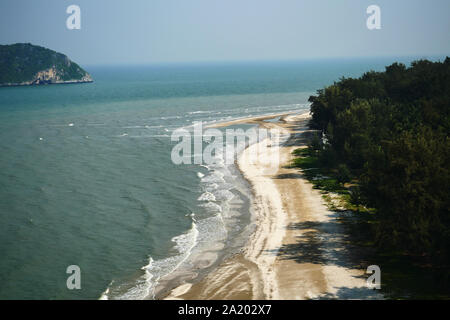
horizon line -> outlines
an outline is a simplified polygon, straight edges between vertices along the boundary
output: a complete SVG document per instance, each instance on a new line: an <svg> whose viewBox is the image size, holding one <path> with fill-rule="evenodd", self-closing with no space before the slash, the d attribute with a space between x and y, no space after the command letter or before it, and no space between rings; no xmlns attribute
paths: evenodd
<svg viewBox="0 0 450 320"><path fill-rule="evenodd" d="M288 63L312 61L341 60L346 60L359 59L363 60L368 59L415 59L419 60L424 59L442 61L447 57L450 57L450 53L444 53L440 54L408 54L390 55L368 56L341 56L319 57L307 57L287 59L278 58L270 59L257 59L253 60L247 59L225 60L206 60L184 61L170 61L138 62L129 62L93 63L82 63L72 60L81 65L91 67L96 67L121 66L125 67L142 66L171 66L194 65L219 65L242 64L278 63Z"/></svg>

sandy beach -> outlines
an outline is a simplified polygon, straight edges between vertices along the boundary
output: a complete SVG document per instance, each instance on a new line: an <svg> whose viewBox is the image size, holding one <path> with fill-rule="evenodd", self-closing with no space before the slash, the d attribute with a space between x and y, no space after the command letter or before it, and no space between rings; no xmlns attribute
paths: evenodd
<svg viewBox="0 0 450 320"><path fill-rule="evenodd" d="M351 259L347 249L346 236L335 212L329 210L319 191L315 189L302 175L300 169L290 167L293 150L307 146L305 139L309 132L307 125L309 114L290 114L292 113L245 119L215 125L215 127L222 127L238 123L252 123L268 129L278 129L281 135L287 138L281 143L274 141L264 141L249 146L238 157L238 165L243 175L251 184L254 196L252 207L255 229L242 251L228 259L198 282L193 283L187 282L171 291L165 299L249 299L376 299L383 298L375 291L367 288L365 270ZM257 161L250 161L261 143L267 143L271 151L279 153L279 164L274 173L270 168L270 156L258 153ZM277 120L272 122L265 121L269 119Z"/></svg>

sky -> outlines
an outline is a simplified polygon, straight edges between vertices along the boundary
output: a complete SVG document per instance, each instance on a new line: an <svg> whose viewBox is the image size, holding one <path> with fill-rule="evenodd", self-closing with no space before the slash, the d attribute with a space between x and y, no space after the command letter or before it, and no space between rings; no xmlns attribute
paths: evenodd
<svg viewBox="0 0 450 320"><path fill-rule="evenodd" d="M421 57L450 55L450 1L445 0L275 0L70 0L0 0L0 44L25 42L43 46L66 54L73 60L83 65L108 64L144 64L184 62L286 60L294 60L318 58L395 56L417 56ZM81 8L81 30L70 30L66 27L67 7L74 4ZM381 12L381 29L369 30L366 25L368 5L379 5Z"/></svg>

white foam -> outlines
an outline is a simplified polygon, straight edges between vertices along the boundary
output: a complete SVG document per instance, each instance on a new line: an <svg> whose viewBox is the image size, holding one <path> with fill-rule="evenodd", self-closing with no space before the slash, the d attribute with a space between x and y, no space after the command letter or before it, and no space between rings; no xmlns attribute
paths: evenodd
<svg viewBox="0 0 450 320"><path fill-rule="evenodd" d="M200 195L200 198L199 196L198 201L216 201L216 199L215 195L207 191Z"/></svg>
<svg viewBox="0 0 450 320"><path fill-rule="evenodd" d="M208 201L210 202L203 203L198 206L203 207L208 211L212 213L221 213L222 211L222 207L214 202Z"/></svg>
<svg viewBox="0 0 450 320"><path fill-rule="evenodd" d="M220 214L198 221L198 227L199 235L197 239L198 246L201 247L209 248L214 241L216 243L226 239L227 233L222 218Z"/></svg>
<svg viewBox="0 0 450 320"><path fill-rule="evenodd" d="M104 291L99 299L100 300L108 300L109 296L108 295L110 291L110 288L114 281L111 281L111 282L105 291Z"/></svg>
<svg viewBox="0 0 450 320"><path fill-rule="evenodd" d="M224 174L219 171L214 171L200 179L204 183L224 183L225 181L223 177L224 177Z"/></svg>
<svg viewBox="0 0 450 320"><path fill-rule="evenodd" d="M218 190L214 192L215 200L220 201L229 201L233 199L234 198L234 194L230 191L226 189L221 189L223 190Z"/></svg>
<svg viewBox="0 0 450 320"><path fill-rule="evenodd" d="M194 114L202 114L207 113L211 113L214 111L204 111L201 110L197 111L189 112L187 113L191 115Z"/></svg>
<svg viewBox="0 0 450 320"><path fill-rule="evenodd" d="M216 183L206 183L208 184L204 184L203 188L206 192L207 191L211 192L219 188L219 185Z"/></svg>
<svg viewBox="0 0 450 320"><path fill-rule="evenodd" d="M138 279L132 288L123 293L118 296L110 297L110 287L104 292L100 298L104 300L107 300L111 298L121 300L141 300L149 297L154 298L154 291L160 278L173 272L188 258L193 248L196 246L199 233L196 223L192 221L192 225L191 229L184 233L171 239L175 244L174 248L180 254L158 260L154 260L151 256L147 265L141 268L145 271L145 274Z"/></svg>

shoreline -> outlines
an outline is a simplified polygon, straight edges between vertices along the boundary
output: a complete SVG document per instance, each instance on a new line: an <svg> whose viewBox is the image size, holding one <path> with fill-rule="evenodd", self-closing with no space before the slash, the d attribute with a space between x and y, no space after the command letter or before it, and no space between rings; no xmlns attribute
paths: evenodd
<svg viewBox="0 0 450 320"><path fill-rule="evenodd" d="M204 269L199 267L198 260L204 260L204 257L199 257L198 252L189 258L190 262L191 270L184 268L172 272L159 279L152 299L163 299L169 295L174 290L180 294L189 289L192 283L198 283L228 260L233 259L243 251L249 239L254 232L255 218L252 212L252 203L254 196L254 188L248 179L244 177L238 163L236 161L232 167L235 172L231 175L238 175L237 180L242 181L235 188L242 195L237 198L243 199L247 198L245 206L238 210L243 217L248 217L248 221L246 222L244 227L238 227L238 238L234 238L227 240L227 245L217 254L217 258ZM207 125L205 128L219 128L226 127L238 124L250 124L257 125L261 121L289 115L294 113L298 113L300 109L275 113L265 114L241 118L237 118L229 120L225 120ZM246 150L250 146L246 146L246 148L239 152L237 156ZM212 253L208 250L206 253L207 257ZM232 204L234 209L236 212L236 204ZM244 192L242 188L247 191Z"/></svg>
<svg viewBox="0 0 450 320"><path fill-rule="evenodd" d="M58 85L64 85L79 84L90 83L94 83L94 80L70 80L66 81L61 81L37 83L30 82L18 83L12 83L0 84L0 87L30 87L37 86Z"/></svg>
<svg viewBox="0 0 450 320"><path fill-rule="evenodd" d="M276 118L286 117L290 115L298 113L298 111L292 111L284 112L280 113L268 114L256 116L252 116L243 118L241 118L230 120L223 121L211 124L206 126L206 128L219 128L226 127L239 124L253 124L260 125L262 121L263 121Z"/></svg>
<svg viewBox="0 0 450 320"><path fill-rule="evenodd" d="M300 169L290 167L293 150L306 146L305 136L308 132L307 124L309 117L309 112L300 114L288 113L240 119L212 125L216 127L223 127L241 123L252 123L268 129L276 128L289 135L288 140L282 144L270 144L271 149L277 148L280 158L278 170L273 174L266 174L267 164L266 155L259 155L255 163L247 162L248 157L255 153L261 142L248 146L238 157L237 166L246 180L251 184L253 196L252 209L256 227L241 252L234 254L198 281L185 282L160 298L165 299L201 300L210 299L218 300L293 299L379 299L383 297L366 287L365 271L354 267L348 256L345 244L345 237L336 214L328 209L321 195L301 174ZM278 118L277 122L265 122L265 120Z"/></svg>

